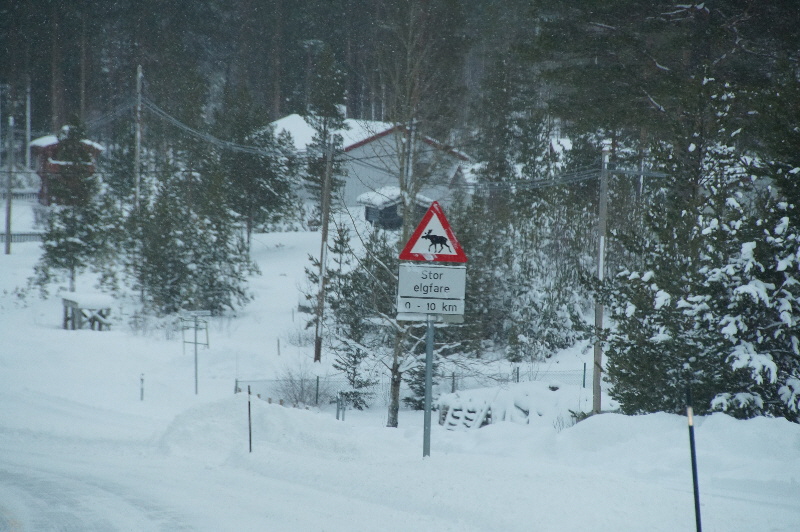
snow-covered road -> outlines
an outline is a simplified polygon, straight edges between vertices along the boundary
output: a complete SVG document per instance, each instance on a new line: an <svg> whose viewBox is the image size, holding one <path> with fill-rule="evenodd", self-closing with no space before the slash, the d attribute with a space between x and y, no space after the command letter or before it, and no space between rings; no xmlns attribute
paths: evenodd
<svg viewBox="0 0 800 532"><path fill-rule="evenodd" d="M111 331L67 331L60 328L60 299L19 298L15 289L23 284L39 251L37 244L19 244L12 255L0 259L0 531L150 531L405 532L410 530L468 532L515 531L671 532L695 528L686 418L667 414L630 417L612 414L597 415L569 428L569 410L579 407L585 397L578 387L563 386L556 392L542 382L531 424L497 423L475 431L449 432L434 424L430 457L422 459L422 414L402 410L399 429L385 428L385 407L347 414L346 422L336 421L332 411L313 412L252 400L253 452L248 452L246 394L232 395L235 378L276 378L285 368L297 369L310 359L310 347L290 342L305 325L292 317L308 253L319 247L317 234L259 235L256 252L263 275L253 282L258 298L236 317L213 322L211 348L200 354L200 394L194 395L192 355L183 351L178 337L132 330L122 318ZM721 414L696 419L703 529L707 532L794 532L800 528L800 426L780 419L735 420ZM562 370L583 367L580 351L560 359ZM140 401L140 376L145 375L145 399ZM281 353L275 351L276 339L282 339Z"/></svg>

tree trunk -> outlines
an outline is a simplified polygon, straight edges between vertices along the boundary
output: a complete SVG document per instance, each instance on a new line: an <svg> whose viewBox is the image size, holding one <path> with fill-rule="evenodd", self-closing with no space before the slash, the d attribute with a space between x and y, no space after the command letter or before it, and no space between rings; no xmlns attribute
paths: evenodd
<svg viewBox="0 0 800 532"><path fill-rule="evenodd" d="M394 339L394 349L391 370L390 397L388 412L388 416L387 427L397 428L398 424L398 417L400 402L400 390L402 381L403 373L401 369L401 365L403 358L403 347L408 334L407 329L396 333Z"/></svg>
<svg viewBox="0 0 800 532"><path fill-rule="evenodd" d="M86 107L87 61L87 16L86 12L81 12L81 19L80 54L80 92L79 115L81 123L85 123L86 119Z"/></svg>
<svg viewBox="0 0 800 532"><path fill-rule="evenodd" d="M270 55L270 59L272 82L272 119L276 120L282 117L281 68L281 54L283 53L282 44L282 27L283 23L282 8L282 0L275 0L274 5L274 22Z"/></svg>
<svg viewBox="0 0 800 532"><path fill-rule="evenodd" d="M54 2L51 11L51 51L51 115L51 129L56 134L63 123L63 88L61 52L59 36L59 14L57 4Z"/></svg>
<svg viewBox="0 0 800 532"><path fill-rule="evenodd" d="M399 370L399 359L396 352L395 354L391 370L390 398L388 410L388 414L387 427L396 428L398 427L398 419L400 399L400 387L402 380L402 374Z"/></svg>
<svg viewBox="0 0 800 532"><path fill-rule="evenodd" d="M253 216L249 214L246 218L246 241L248 252L251 248L251 238L253 230Z"/></svg>

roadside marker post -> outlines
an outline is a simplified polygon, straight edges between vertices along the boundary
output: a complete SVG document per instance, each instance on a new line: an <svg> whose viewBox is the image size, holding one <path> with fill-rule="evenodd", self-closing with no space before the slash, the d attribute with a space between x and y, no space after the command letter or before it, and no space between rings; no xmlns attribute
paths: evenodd
<svg viewBox="0 0 800 532"><path fill-rule="evenodd" d="M696 452L694 428L693 403L691 388L687 386L687 416L689 432L690 446L691 462L693 482L694 502L695 509L696 531L702 532L699 493L698 474Z"/></svg>

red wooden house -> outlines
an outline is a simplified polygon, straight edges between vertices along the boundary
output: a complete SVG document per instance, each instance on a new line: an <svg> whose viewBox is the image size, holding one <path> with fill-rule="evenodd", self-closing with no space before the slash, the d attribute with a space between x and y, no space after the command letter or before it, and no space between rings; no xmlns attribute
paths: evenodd
<svg viewBox="0 0 800 532"><path fill-rule="evenodd" d="M53 194L51 184L55 180L63 180L62 171L65 165L73 163L58 160L56 156L58 151L59 139L54 135L48 135L34 140L30 143L32 154L36 160L36 171L41 181L41 185L38 196L39 202L43 205L47 206L53 203L60 204L60 199ZM89 170L93 173L95 169L94 160L105 148L101 145L85 138L80 142L90 156ZM69 187L69 183L64 184Z"/></svg>

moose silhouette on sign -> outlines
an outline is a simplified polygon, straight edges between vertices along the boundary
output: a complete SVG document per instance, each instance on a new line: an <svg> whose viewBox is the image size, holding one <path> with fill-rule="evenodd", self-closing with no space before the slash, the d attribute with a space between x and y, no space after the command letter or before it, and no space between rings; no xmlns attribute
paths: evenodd
<svg viewBox="0 0 800 532"><path fill-rule="evenodd" d="M452 248L449 246L447 237L438 235L432 235L432 229L429 229L426 233L420 236L421 239L425 239L429 240L430 244L428 250L430 252L432 248L434 253L441 253L446 246L452 255L453 251ZM437 251L437 245L439 249Z"/></svg>

